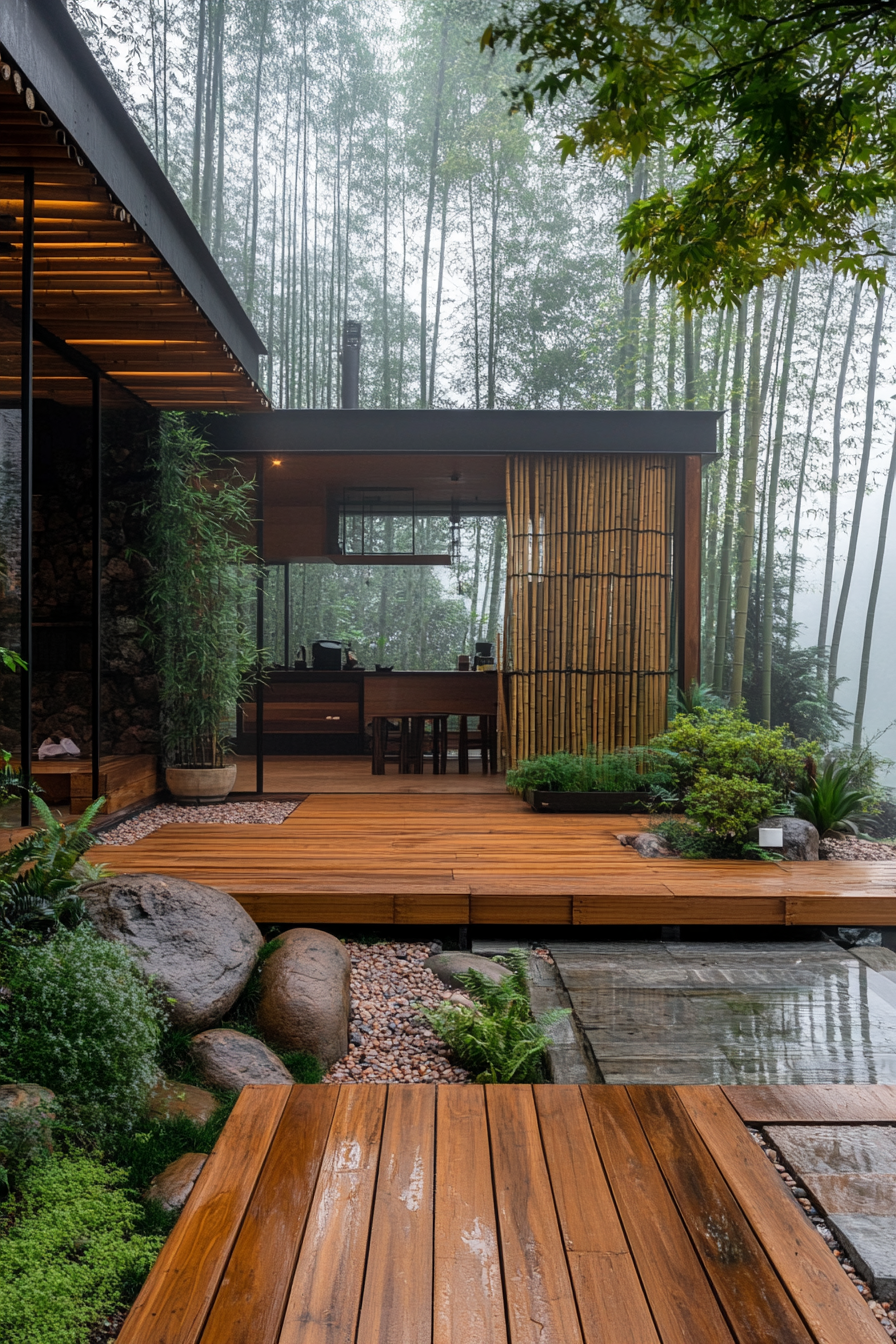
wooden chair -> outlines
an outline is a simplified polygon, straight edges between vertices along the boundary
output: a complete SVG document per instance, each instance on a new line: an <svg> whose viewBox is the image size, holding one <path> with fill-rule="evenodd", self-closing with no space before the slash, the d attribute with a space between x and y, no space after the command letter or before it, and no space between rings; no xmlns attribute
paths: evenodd
<svg viewBox="0 0 896 1344"><path fill-rule="evenodd" d="M495 716L478 715L477 728L470 730L469 719L476 716L461 715L458 736L458 769L461 774L469 774L469 754L471 746L480 750L482 774L497 773L497 721Z"/></svg>

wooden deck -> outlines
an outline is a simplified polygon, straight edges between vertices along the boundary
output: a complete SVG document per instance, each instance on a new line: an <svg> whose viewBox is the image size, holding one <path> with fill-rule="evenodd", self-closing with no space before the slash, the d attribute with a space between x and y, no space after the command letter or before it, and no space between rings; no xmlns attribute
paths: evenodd
<svg viewBox="0 0 896 1344"><path fill-rule="evenodd" d="M748 1131L722 1089L641 1087L320 1086L246 1088L119 1336L119 1344L773 1344L882 1344L888 1337Z"/></svg>
<svg viewBox="0 0 896 1344"><path fill-rule="evenodd" d="M618 842L616 834L645 824L631 817L538 815L511 796L311 794L281 826L178 824L164 828L131 846L92 852L119 872L154 872L211 884L232 893L257 921L286 923L516 925L896 925L896 863L783 863L646 860Z"/></svg>

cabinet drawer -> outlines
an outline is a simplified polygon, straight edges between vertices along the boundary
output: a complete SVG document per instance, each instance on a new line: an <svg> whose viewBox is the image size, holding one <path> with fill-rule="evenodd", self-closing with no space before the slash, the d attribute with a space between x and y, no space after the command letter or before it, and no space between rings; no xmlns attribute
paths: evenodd
<svg viewBox="0 0 896 1344"><path fill-rule="evenodd" d="M359 715L358 704L339 700L327 702L308 702L275 700L265 697L263 733L344 733L357 734L359 730ZM256 730L256 706L254 702L247 702L242 705L242 733L253 734Z"/></svg>

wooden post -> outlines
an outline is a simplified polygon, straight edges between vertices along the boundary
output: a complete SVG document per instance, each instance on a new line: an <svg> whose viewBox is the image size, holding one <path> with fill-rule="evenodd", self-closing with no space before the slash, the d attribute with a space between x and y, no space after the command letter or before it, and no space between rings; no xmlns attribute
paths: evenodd
<svg viewBox="0 0 896 1344"><path fill-rule="evenodd" d="M679 460L676 476L676 507L674 552L677 622L677 671L679 688L684 693L701 680L700 658L701 652L700 624L701 604L701 540L702 507L701 496L701 458L697 455L689 455Z"/></svg>

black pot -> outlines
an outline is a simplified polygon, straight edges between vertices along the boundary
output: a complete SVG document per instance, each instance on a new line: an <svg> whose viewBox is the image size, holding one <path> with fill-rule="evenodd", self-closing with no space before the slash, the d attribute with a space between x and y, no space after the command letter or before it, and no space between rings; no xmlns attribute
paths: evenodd
<svg viewBox="0 0 896 1344"><path fill-rule="evenodd" d="M624 814L647 811L651 796L649 791L613 792L567 792L548 790L531 789L526 791L526 800L534 811L541 812L592 814Z"/></svg>

